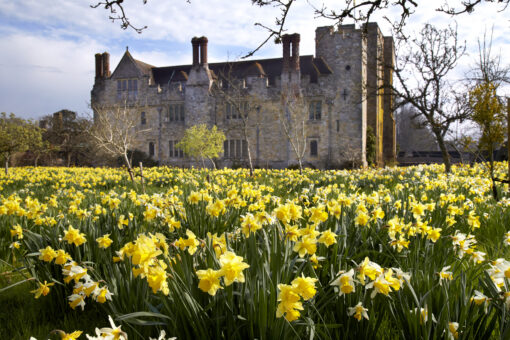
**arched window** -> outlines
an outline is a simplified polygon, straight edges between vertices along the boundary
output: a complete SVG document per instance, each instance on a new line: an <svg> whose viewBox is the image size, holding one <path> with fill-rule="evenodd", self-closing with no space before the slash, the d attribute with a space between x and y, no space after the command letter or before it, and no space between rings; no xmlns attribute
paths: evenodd
<svg viewBox="0 0 510 340"><path fill-rule="evenodd" d="M317 156L318 154L318 145L317 140L313 140L311 141L310 142L310 156Z"/></svg>
<svg viewBox="0 0 510 340"><path fill-rule="evenodd" d="M154 142L149 142L149 156L152 156L150 157L154 156L155 152L155 147Z"/></svg>
<svg viewBox="0 0 510 340"><path fill-rule="evenodd" d="M145 112L141 112L141 125L146 125L146 114Z"/></svg>

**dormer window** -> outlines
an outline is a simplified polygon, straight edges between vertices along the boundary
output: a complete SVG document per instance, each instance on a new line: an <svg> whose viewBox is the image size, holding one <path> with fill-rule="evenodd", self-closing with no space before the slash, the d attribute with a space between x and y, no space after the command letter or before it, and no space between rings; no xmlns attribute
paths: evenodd
<svg viewBox="0 0 510 340"><path fill-rule="evenodd" d="M120 99L124 98L129 99L135 99L137 98L138 90L138 80L136 79L119 79L121 80L117 80L117 98Z"/></svg>

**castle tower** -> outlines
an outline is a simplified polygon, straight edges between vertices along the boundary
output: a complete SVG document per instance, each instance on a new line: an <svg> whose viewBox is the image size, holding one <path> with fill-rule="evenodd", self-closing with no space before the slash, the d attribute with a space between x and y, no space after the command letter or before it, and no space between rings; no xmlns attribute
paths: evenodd
<svg viewBox="0 0 510 340"><path fill-rule="evenodd" d="M340 25L337 31L332 26L320 27L316 28L316 57L324 59L327 65L331 68L335 78L330 85L334 94L334 110L331 114L331 122L336 122L335 140L331 153L332 159L342 158L347 151L352 154L356 154L362 165L366 165L366 137L367 115L366 88L366 76L367 68L366 61L367 55L366 42L360 29L355 29L355 25Z"/></svg>
<svg viewBox="0 0 510 340"><path fill-rule="evenodd" d="M395 52L393 39L390 35L389 37L384 37L384 71L383 86L384 90L383 101L383 108L384 112L383 123L383 155L385 164L392 164L396 162L396 128L395 119L393 113L393 97L391 89L393 82L393 68L395 64Z"/></svg>

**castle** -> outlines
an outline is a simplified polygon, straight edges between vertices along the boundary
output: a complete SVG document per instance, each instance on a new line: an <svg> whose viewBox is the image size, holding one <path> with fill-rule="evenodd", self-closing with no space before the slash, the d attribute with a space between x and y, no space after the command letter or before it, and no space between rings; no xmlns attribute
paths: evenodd
<svg viewBox="0 0 510 340"><path fill-rule="evenodd" d="M157 67L135 60L127 49L115 70L111 74L108 53L95 54L96 74L91 96L92 107L112 107L125 102L136 114L140 130L145 130L138 138L137 147L161 164L184 166L197 165L196 161L187 156L175 146L183 136L185 129L197 124L215 125L225 132L224 150L217 162L219 167L241 165L246 166L249 153L254 166L280 168L297 164L298 156L286 127L302 124L302 163L321 169L345 166L349 163L363 165L367 163L367 140L371 141L372 161L378 165L394 162L396 151L395 123L391 109L393 99L387 86L393 81L391 69L394 63L394 43L392 37L384 37L376 23L369 23L361 29L351 25L317 27L315 34L315 55L299 56L300 35L296 34L282 36L283 56L279 58L217 63L207 63L207 37L192 38L193 59L191 65ZM301 104L295 107L288 103L295 99ZM304 112L301 117L291 110Z"/></svg>

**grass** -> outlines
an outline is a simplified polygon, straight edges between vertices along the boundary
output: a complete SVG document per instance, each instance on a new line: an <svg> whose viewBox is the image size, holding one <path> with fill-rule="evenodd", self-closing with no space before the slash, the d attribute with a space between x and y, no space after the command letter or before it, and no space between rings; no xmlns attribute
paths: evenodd
<svg viewBox="0 0 510 340"><path fill-rule="evenodd" d="M34 282L24 282L0 293L0 339L27 340L32 336L39 340L46 339L57 339L57 334L49 334L53 331L58 329L65 330L69 332L75 329L83 330L85 333L94 334L94 330L97 325L107 325L107 316L103 310L99 309L97 305L92 305L82 312L78 310L62 313L57 310L54 305L54 301L49 297L42 296L38 299L34 299L34 295L29 291L34 289ZM8 275L0 275L0 290L15 283L24 280L24 277L18 273ZM0 274L12 269L4 265L0 267Z"/></svg>

